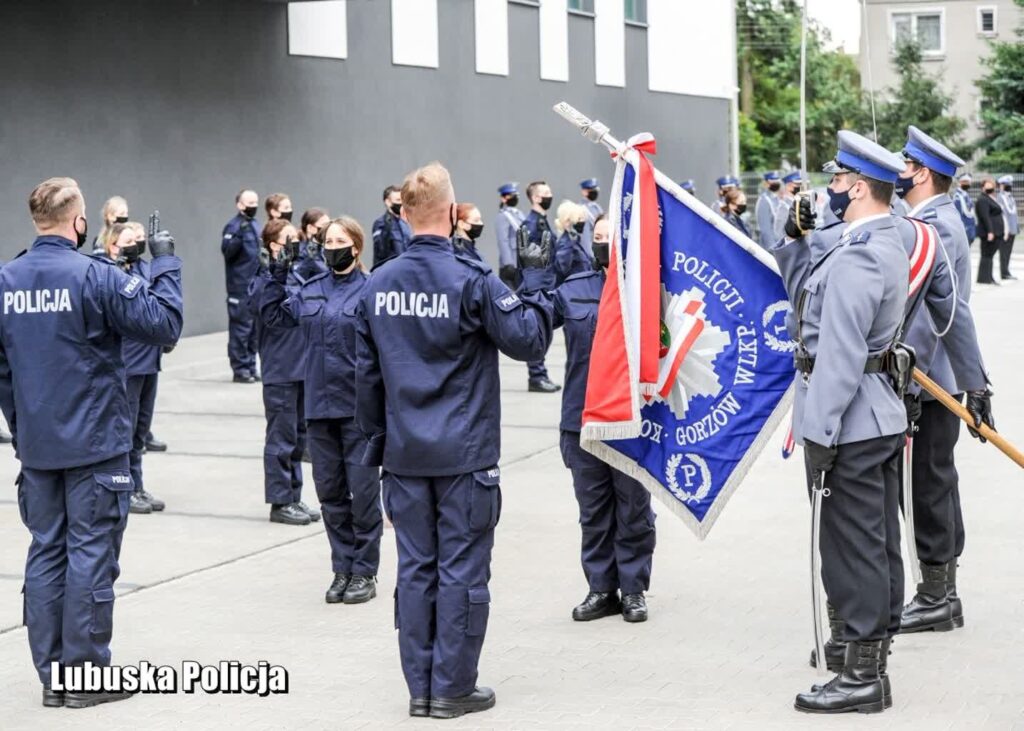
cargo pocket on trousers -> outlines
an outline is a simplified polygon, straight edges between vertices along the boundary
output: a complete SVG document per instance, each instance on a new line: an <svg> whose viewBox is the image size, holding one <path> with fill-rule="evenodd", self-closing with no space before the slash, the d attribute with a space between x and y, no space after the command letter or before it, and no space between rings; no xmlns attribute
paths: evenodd
<svg viewBox="0 0 1024 731"><path fill-rule="evenodd" d="M90 628L90 634L98 643L106 643L110 641L112 634L112 622L114 598L114 592L112 587L101 587L91 591L92 603L92 614Z"/></svg>
<svg viewBox="0 0 1024 731"><path fill-rule="evenodd" d="M488 587L484 586L469 587L467 592L468 606L466 636L481 636L485 634L489 613L490 596Z"/></svg>
<svg viewBox="0 0 1024 731"><path fill-rule="evenodd" d="M481 533L491 530L497 525L500 515L501 502L500 487L500 473L498 467L476 471L473 475L474 483L471 488L469 518L469 527L472 532Z"/></svg>
<svg viewBox="0 0 1024 731"><path fill-rule="evenodd" d="M126 471L114 473L97 473L93 475L96 485L96 491L93 512L93 526L99 526L109 524L117 525L123 523L128 517L130 494L134 488L134 483L129 473Z"/></svg>

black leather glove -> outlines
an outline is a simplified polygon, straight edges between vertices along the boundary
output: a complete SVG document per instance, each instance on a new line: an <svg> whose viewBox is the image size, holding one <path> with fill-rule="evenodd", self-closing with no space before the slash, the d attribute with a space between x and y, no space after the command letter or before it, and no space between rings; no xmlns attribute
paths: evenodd
<svg viewBox="0 0 1024 731"><path fill-rule="evenodd" d="M154 259L164 256L174 255L175 251L175 240L167 230L161 230L149 238L147 245Z"/></svg>
<svg viewBox="0 0 1024 731"><path fill-rule="evenodd" d="M969 434L984 443L988 441L975 429L984 424L995 431L995 427L991 404L992 392L987 388L981 391L971 391L967 393L966 407L974 422L974 428L968 427Z"/></svg>
<svg viewBox="0 0 1024 731"><path fill-rule="evenodd" d="M499 278L508 286L514 289L518 284L518 271L514 265L509 264L499 267Z"/></svg>
<svg viewBox="0 0 1024 731"><path fill-rule="evenodd" d="M787 236L794 239L802 237L814 228L816 217L816 213L810 197L802 195L797 197L790 209L788 218L784 229Z"/></svg>
<svg viewBox="0 0 1024 731"><path fill-rule="evenodd" d="M907 415L908 428L907 431L908 436L912 436L916 429L916 423L921 419L922 410L920 397L908 393L904 395L904 402Z"/></svg>
<svg viewBox="0 0 1024 731"><path fill-rule="evenodd" d="M809 440L805 440L804 448L807 460L814 472L826 472L832 469L835 462L838 450L836 446L828 447L824 446Z"/></svg>

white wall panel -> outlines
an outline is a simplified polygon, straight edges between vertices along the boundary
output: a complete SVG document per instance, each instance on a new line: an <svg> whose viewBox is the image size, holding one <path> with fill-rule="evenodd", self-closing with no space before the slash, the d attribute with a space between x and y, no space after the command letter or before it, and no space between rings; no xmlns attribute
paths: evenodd
<svg viewBox="0 0 1024 731"><path fill-rule="evenodd" d="M594 0L595 18L594 24L595 34L595 81L597 85L625 87L625 40L624 3L620 0Z"/></svg>
<svg viewBox="0 0 1024 731"><path fill-rule="evenodd" d="M540 77L545 80L562 81L569 81L568 48L568 15L566 0L540 0L539 17L540 59Z"/></svg>
<svg viewBox="0 0 1024 731"><path fill-rule="evenodd" d="M439 66L438 15L437 0L391 0L392 34L392 60L394 64L435 68Z"/></svg>
<svg viewBox="0 0 1024 731"><path fill-rule="evenodd" d="M736 73L734 14L733 3L725 0L648 0L648 69L650 90L711 97L731 98L735 95Z"/></svg>
<svg viewBox="0 0 1024 731"><path fill-rule="evenodd" d="M309 56L343 59L347 58L347 0L325 0L318 2L288 2L288 46L290 55Z"/></svg>
<svg viewBox="0 0 1024 731"><path fill-rule="evenodd" d="M509 71L508 6L507 0L475 0L474 9L476 71L480 73L508 76Z"/></svg>

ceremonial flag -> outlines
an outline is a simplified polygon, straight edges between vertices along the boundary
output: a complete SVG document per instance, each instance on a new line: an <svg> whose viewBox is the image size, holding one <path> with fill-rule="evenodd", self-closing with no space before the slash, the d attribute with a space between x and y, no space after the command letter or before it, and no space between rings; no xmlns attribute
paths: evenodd
<svg viewBox="0 0 1024 731"><path fill-rule="evenodd" d="M792 396L794 343L788 336L784 319L791 308L772 256L654 169L647 157L656 151L651 135L637 135L612 154L617 158L610 213L613 235L607 281L601 299L589 373L581 437L584 448L625 473L634 476L703 539L788 409Z"/></svg>

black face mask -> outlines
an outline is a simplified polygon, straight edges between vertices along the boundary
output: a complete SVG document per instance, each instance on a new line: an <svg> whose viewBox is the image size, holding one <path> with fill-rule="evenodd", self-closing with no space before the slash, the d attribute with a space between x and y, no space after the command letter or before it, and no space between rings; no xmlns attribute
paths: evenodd
<svg viewBox="0 0 1024 731"><path fill-rule="evenodd" d="M572 227L574 231L578 234L582 233L584 231L586 223L585 221L579 221L574 223Z"/></svg>
<svg viewBox="0 0 1024 731"><path fill-rule="evenodd" d="M983 191L986 195L990 195L994 192L994 188L984 188Z"/></svg>
<svg viewBox="0 0 1024 731"><path fill-rule="evenodd" d="M279 212L279 217L283 220L291 222L293 211L286 211L284 212Z"/></svg>
<svg viewBox="0 0 1024 731"><path fill-rule="evenodd" d="M591 189L586 192L586 198L590 201L596 201L599 195L599 190L595 189Z"/></svg>
<svg viewBox="0 0 1024 731"><path fill-rule="evenodd" d="M126 216L119 216L115 218L115 223L118 224L123 224L128 222L128 217Z"/></svg>
<svg viewBox="0 0 1024 731"><path fill-rule="evenodd" d="M741 216L747 211L748 207L745 203L740 205L736 206L736 214Z"/></svg>
<svg viewBox="0 0 1024 731"><path fill-rule="evenodd" d="M1005 183L1002 187L1003 191L1007 192L1011 192L1012 188L1012 185L1006 184Z"/></svg>
<svg viewBox="0 0 1024 731"><path fill-rule="evenodd" d="M829 205L830 209L840 220L844 220L845 214L851 202L849 190L841 192L835 192L830 189L829 191L830 200Z"/></svg>
<svg viewBox="0 0 1024 731"><path fill-rule="evenodd" d="M395 204L390 204L389 209L394 216L399 216L401 212L402 204L400 203L393 203Z"/></svg>
<svg viewBox="0 0 1024 731"><path fill-rule="evenodd" d="M341 248L324 249L324 259L327 266L331 269L338 272L346 270L355 260L354 247L350 246L349 247Z"/></svg>
<svg viewBox="0 0 1024 731"><path fill-rule="evenodd" d="M540 207L545 211L550 209L554 197L548 196L546 197L542 197L539 203Z"/></svg>
<svg viewBox="0 0 1024 731"><path fill-rule="evenodd" d="M129 263L137 262L141 253L140 251L139 242L134 243L120 248L120 255L123 260Z"/></svg>
<svg viewBox="0 0 1024 731"><path fill-rule="evenodd" d="M593 242L592 249L596 265L600 268L605 268L609 265L610 255L609 242Z"/></svg>
<svg viewBox="0 0 1024 731"><path fill-rule="evenodd" d="M469 229L467 233L469 239L474 241L478 239L481 235L484 228L484 224L480 223L481 224L471 224Z"/></svg>
<svg viewBox="0 0 1024 731"><path fill-rule="evenodd" d="M81 248L86 242L88 230L88 223L84 216L81 216L75 219L74 225L76 236L76 248ZM79 233L77 226L77 222L80 218L83 222L83 230Z"/></svg>
<svg viewBox="0 0 1024 731"><path fill-rule="evenodd" d="M256 206L248 206L243 209L243 214L250 219L254 218L258 210Z"/></svg>
<svg viewBox="0 0 1024 731"><path fill-rule="evenodd" d="M769 183L768 188L771 192L778 192L781 187L781 183L777 182Z"/></svg>
<svg viewBox="0 0 1024 731"><path fill-rule="evenodd" d="M897 177L894 187L895 192L898 198L905 199L908 194L915 186L914 176L917 174L915 173L908 177Z"/></svg>
<svg viewBox="0 0 1024 731"><path fill-rule="evenodd" d="M960 186L961 190L968 191L970 190L970 184L961 184Z"/></svg>
<svg viewBox="0 0 1024 731"><path fill-rule="evenodd" d="M510 207L516 207L519 202L519 197L516 193L507 197L506 201L506 205Z"/></svg>

